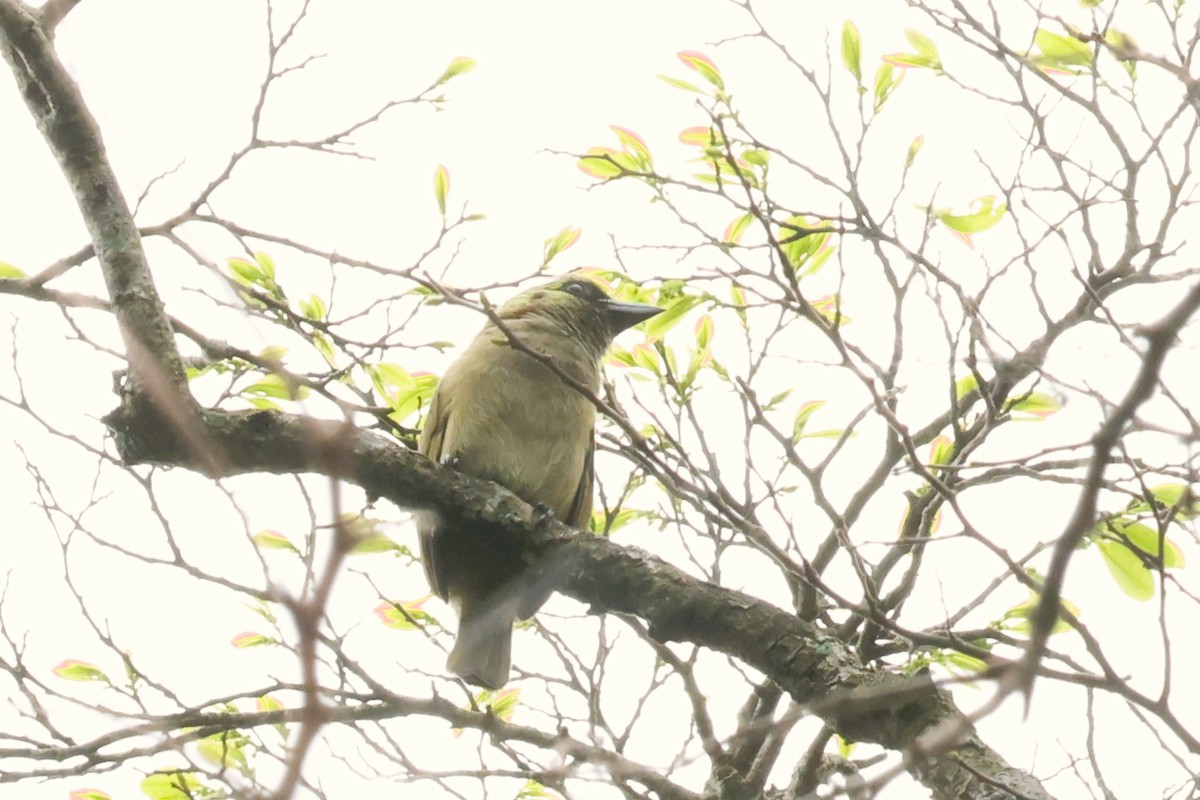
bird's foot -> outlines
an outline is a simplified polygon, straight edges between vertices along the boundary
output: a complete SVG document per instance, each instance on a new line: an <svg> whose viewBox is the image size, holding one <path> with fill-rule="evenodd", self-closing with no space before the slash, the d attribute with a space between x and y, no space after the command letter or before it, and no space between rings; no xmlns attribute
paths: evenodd
<svg viewBox="0 0 1200 800"><path fill-rule="evenodd" d="M555 518L554 510L546 504L541 502L534 503L534 521L536 525L541 525Z"/></svg>

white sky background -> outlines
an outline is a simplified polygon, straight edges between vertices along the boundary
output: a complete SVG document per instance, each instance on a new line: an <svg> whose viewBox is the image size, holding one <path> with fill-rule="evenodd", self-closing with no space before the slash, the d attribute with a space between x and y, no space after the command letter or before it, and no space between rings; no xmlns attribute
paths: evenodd
<svg viewBox="0 0 1200 800"><path fill-rule="evenodd" d="M451 208L465 202L488 219L471 225L446 280L465 288L517 279L537 267L544 239L568 225L583 227L583 237L554 267L614 264L609 232L623 244L668 242L678 231L633 183L596 190L570 159L543 150L575 152L616 142L607 125L624 125L643 135L663 171L678 171L693 153L675 140L681 129L704 122L691 97L654 78L661 73L690 78L674 56L679 50L704 50L720 64L732 95L774 143L815 162L831 158L823 113L806 92L775 80L779 58L754 39L712 48L709 44L744 31L737 7L715 0L610 1L599 6L564 2L315 2L283 60L322 51L330 55L280 82L264 110L264 135L297 140L346 126L388 100L417 94L457 55L475 57L479 67L444 86L448 102L440 114L425 106L395 109L354 141L375 160L356 161L294 151L253 157L214 200L219 212L250 225L401 268L431 244L438 225L431 178L439 162L451 170ZM246 0L195 3L86 0L59 29L59 49L101 126L110 157L131 199L155 176L184 165L153 190L138 219L148 225L176 212L243 142L265 59L263 4ZM202 691L215 695L243 688L235 669L291 674L284 652L230 650L231 635L262 626L225 593L199 594L182 604L160 570L113 574L95 568L81 572L81 589L148 669L175 676L214 655L227 674L201 673ZM0 567L11 569L4 612L9 629L30 629L28 660L45 674L62 658L98 659L72 599L61 595L61 565L51 529L32 503L35 490L19 454L0 445L0 484L9 498ZM960 205L993 189L972 150L997 155L1012 138L1002 119L985 106L942 105L930 74L909 74L871 145L880 162L898 166L914 135L925 134L924 169L913 173L914 192L939 206ZM83 245L87 238L64 181L7 77L0 80L0 258L32 273ZM31 399L61 429L95 434L94 419L111 409L111 363L64 339L62 325L43 309L18 325L19 360ZM863 34L865 73L872 74L879 54L908 49L902 29L929 24L892 4L786 2L763 16L769 27L811 67L824 72L827 46L839 80L841 20L853 18ZM983 737L1016 764L1042 775L1080 751L1081 695L1042 682L1028 722L1010 705L980 725ZM1078 557L1067 590L1091 625L1118 620L1129 647L1109 656L1132 674L1161 675L1156 603L1137 605L1118 592L1097 558ZM216 490L176 471L162 478L199 510L191 521L195 565L253 581L260 562L240 537L244 525ZM1119 797L1139 797L1160 765L1153 749L1132 753L1121 723L1097 740L1110 785ZM1061 369L1117 398L1125 389L1133 362L1127 352L1083 342L1066 344ZM30 449L65 508L85 508L94 475L76 473L63 445L26 430L7 434ZM296 492L260 503L245 498L256 486L277 493L280 482L231 480L254 529L306 530L308 523ZM379 648L402 647L400 634L378 627L369 613L377 600L362 581L341 582L334 612L349 626L359 617ZM1015 529L1060 530L1070 508L1033 488L1023 515L1006 508ZM210 314L211 306L171 285L165 265L188 269L177 253L151 246L162 290L172 308ZM927 597L931 623L942 612L935 588L951 596L984 579L950 557ZM290 296L329 292L321 266L277 259ZM1048 420L1034 435L1068 442L1086 438L1095 410ZM451 767L461 750L439 723L412 726L432 743L427 766ZM464 312L445 311L446 329L403 339L466 341L480 322ZM87 517L96 529L119 531L127 514L145 524L145 511L108 503ZM687 272L663 252L632 255L635 277ZM985 233L972 253L950 239L943 247L964 271L990 254ZM135 777L84 780L119 797L138 797ZM226 237L193 238L215 262L240 253ZM404 366L441 372L450 356L426 349ZM901 498L877 514L881 541L894 534ZM95 266L69 279L71 288L103 294ZM22 798L61 798L73 784L21 788ZM406 587L423 586L416 569L381 573ZM848 310L856 325L871 325L870 297ZM989 696L984 688L959 690L959 702L969 709ZM944 387L915 385L910 396L944 402ZM428 685L396 673L396 689L422 695ZM1052 784L1059 797L1087 796L1069 779ZM865 190L884 192L895 176L882 169ZM249 343L235 314L223 314L233 339ZM740 705L742 696L721 698L714 680L713 709ZM373 280L350 276L345 284L370 293ZM892 797L923 796L921 789L898 784ZM22 419L0 406L0 430ZM930 376L945 378L945 363L931 357ZM1180 668L1196 660L1181 648L1174 653ZM1183 692L1196 690L1178 686L1175 707L1188 708ZM531 640L517 635L517 664ZM0 389L11 394L12 380L0 369ZM661 757L675 754L668 727ZM132 528L126 541L132 548L144 535ZM279 3L278 18L290 19L291 5ZM190 275L189 286L220 291ZM1148 33L1138 37L1148 51L1156 44Z"/></svg>

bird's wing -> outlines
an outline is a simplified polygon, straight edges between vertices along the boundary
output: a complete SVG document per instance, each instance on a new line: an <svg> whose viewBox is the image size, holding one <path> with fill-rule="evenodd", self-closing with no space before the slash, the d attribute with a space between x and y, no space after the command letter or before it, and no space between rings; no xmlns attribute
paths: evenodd
<svg viewBox="0 0 1200 800"><path fill-rule="evenodd" d="M435 542L439 529L437 512L421 511L416 516L423 567L432 591L444 599L448 599L448 585L437 562ZM448 409L444 411L440 400L442 393L439 388L433 395L417 450L439 464L443 459L443 442L448 420Z"/></svg>
<svg viewBox="0 0 1200 800"><path fill-rule="evenodd" d="M594 473L593 466L595 445L594 430L588 434L588 447L583 462L579 482L564 522L585 531L589 531L593 500L593 487Z"/></svg>

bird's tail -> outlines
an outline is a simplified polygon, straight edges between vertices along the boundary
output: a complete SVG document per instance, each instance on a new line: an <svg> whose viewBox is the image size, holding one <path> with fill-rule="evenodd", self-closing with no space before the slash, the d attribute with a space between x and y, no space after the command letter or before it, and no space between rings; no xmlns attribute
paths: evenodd
<svg viewBox="0 0 1200 800"><path fill-rule="evenodd" d="M511 663L512 626L517 616L509 603L497 603L493 597L481 599L464 598L459 610L460 620L458 635L447 661L447 669L469 683L493 690L501 689L508 681Z"/></svg>

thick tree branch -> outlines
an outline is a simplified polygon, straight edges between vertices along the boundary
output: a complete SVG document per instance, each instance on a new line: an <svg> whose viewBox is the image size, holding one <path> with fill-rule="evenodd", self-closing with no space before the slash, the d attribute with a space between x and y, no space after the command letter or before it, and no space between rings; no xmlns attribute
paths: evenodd
<svg viewBox="0 0 1200 800"><path fill-rule="evenodd" d="M184 369L173 339L173 332L151 274L137 227L106 154L99 128L89 112L78 89L54 51L47 26L36 12L17 0L0 0L0 50L9 64L28 109L68 181L90 235L129 357L130 379L126 386L128 403L148 405L147 412L162 416L161 434L186 438L199 453L205 453L197 427L198 409L187 388ZM47 21L58 20L73 4L56 3L47 13Z"/></svg>
<svg viewBox="0 0 1200 800"><path fill-rule="evenodd" d="M864 669L849 646L793 615L747 594L698 580L644 551L578 532L554 520L538 518L533 509L504 488L445 468L385 437L335 423L275 412L204 412L205 437L222 456L219 471L194 460L188 447L146 433L147 422L128 409L119 409L107 418L126 463L162 463L208 470L209 474L317 472L344 478L405 508L436 508L456 529L470 530L521 551L532 569L554 572L561 591L601 611L635 614L648 622L651 636L661 641L687 641L734 656L771 677L797 701L825 719L848 739L870 741L912 754L911 772L944 797L983 797L995 791L959 764L965 758L976 770L1013 788L1016 797L1048 797L1033 777L1009 766L977 737L944 691L935 689L926 677L908 678ZM950 752L924 750L923 741L941 740L937 732L960 727Z"/></svg>

